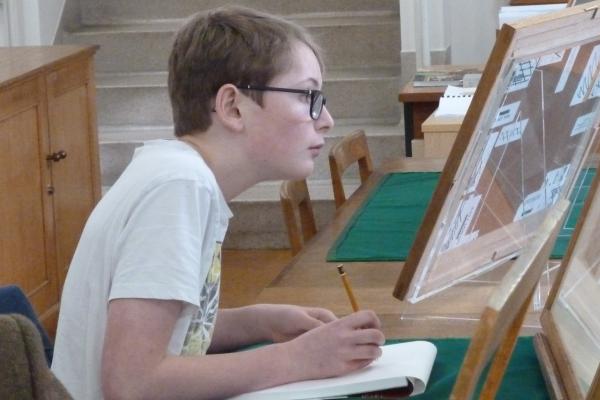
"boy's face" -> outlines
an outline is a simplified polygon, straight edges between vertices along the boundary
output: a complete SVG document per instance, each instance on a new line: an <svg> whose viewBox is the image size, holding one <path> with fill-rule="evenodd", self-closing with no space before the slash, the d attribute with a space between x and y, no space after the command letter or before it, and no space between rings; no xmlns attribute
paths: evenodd
<svg viewBox="0 0 600 400"><path fill-rule="evenodd" d="M263 96L263 107L254 102L247 122L250 157L257 167L262 180L289 179L302 179L311 174L314 168L314 162L324 143L323 135L333 127L333 120L325 106L318 120L313 120L310 115L310 97L304 94L269 91L264 91ZM298 43L293 50L291 68L273 79L267 86L294 89L322 89L322 76L319 64L313 52L306 45Z"/></svg>

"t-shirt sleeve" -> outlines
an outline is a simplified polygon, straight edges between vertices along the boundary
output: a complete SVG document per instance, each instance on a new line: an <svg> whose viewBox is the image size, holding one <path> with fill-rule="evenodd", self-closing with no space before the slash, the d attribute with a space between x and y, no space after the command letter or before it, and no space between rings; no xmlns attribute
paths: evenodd
<svg viewBox="0 0 600 400"><path fill-rule="evenodd" d="M211 198L209 190L196 182L187 180L175 180L158 186L145 195L138 205L134 208L126 222L118 242L115 272L113 278L109 299L122 298L146 298L183 301L198 306L200 289L208 271L203 269L202 245L209 221Z"/></svg>

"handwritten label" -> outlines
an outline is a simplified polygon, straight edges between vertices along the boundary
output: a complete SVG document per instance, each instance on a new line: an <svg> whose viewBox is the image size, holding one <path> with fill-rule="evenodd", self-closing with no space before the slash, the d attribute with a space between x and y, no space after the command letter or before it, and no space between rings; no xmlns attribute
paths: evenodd
<svg viewBox="0 0 600 400"><path fill-rule="evenodd" d="M515 117L520 105L520 101L518 101L513 103L500 107L497 114L494 122L492 126L492 129L506 124L514 121Z"/></svg>
<svg viewBox="0 0 600 400"><path fill-rule="evenodd" d="M542 190L538 190L531 193L525 197L525 198L519 206L514 217L513 221L517 221L522 219L528 216L536 213L544 209L546 204L544 196L545 194Z"/></svg>
<svg viewBox="0 0 600 400"><path fill-rule="evenodd" d="M541 188L527 195L516 211L513 221L517 221L543 210L556 203L564 185L570 166L568 164L549 171L546 175L542 184Z"/></svg>
<svg viewBox="0 0 600 400"><path fill-rule="evenodd" d="M577 119L571 132L570 136L574 136L578 135L587 131L591 128L593 122L594 112L590 112L592 113L585 114L577 118Z"/></svg>
<svg viewBox="0 0 600 400"><path fill-rule="evenodd" d="M473 173L469 179L467 186L466 194L475 191L480 179L487 164L492 151L494 147L496 141L498 137L498 132L493 132L489 134L487 142L481 156L478 160Z"/></svg>
<svg viewBox="0 0 600 400"><path fill-rule="evenodd" d="M562 92L564 90L567 81L570 75L574 65L576 59L580 49L580 46L578 46L570 49L569 56L562 71L561 75L556 87L555 92L556 93Z"/></svg>
<svg viewBox="0 0 600 400"><path fill-rule="evenodd" d="M574 94L570 104L572 106L582 103L592 97L597 97L600 92L600 88L596 88L600 83L596 77L598 68L600 65L600 45L596 45L592 51Z"/></svg>
<svg viewBox="0 0 600 400"><path fill-rule="evenodd" d="M517 140L520 140L527 125L528 119L517 121L511 124L504 126L500 132L499 137L495 145L497 147L504 145Z"/></svg>
<svg viewBox="0 0 600 400"><path fill-rule="evenodd" d="M555 204L561 192L567 176L570 166L569 164L565 165L550 171L546 175L544 183L546 207Z"/></svg>
<svg viewBox="0 0 600 400"><path fill-rule="evenodd" d="M453 218L452 222L449 227L444 243L442 246L442 251L446 251L473 240L478 236L478 231L467 233L477 209L481 199L481 195L472 195L461 202L457 211Z"/></svg>
<svg viewBox="0 0 600 400"><path fill-rule="evenodd" d="M527 88L535 70L537 66L537 60L533 59L531 60L523 61L516 64L513 68L509 85L507 91L509 93L519 90Z"/></svg>

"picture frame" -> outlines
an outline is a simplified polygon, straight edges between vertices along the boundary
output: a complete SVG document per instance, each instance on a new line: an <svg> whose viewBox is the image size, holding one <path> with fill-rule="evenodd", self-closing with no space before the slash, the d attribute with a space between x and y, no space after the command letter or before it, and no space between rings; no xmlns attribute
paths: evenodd
<svg viewBox="0 0 600 400"><path fill-rule="evenodd" d="M536 234L524 249L521 255L510 266L506 274L492 293L482 313L457 377L450 399L471 399L482 376L484 380L479 398L484 399L491 399L495 398L511 356L538 282L547 262L554 243L569 207L569 200L560 200L549 212ZM486 373L486 368L489 363L489 369Z"/></svg>
<svg viewBox="0 0 600 400"><path fill-rule="evenodd" d="M482 275L518 255L539 227L548 211L557 201L568 197L587 158L597 133L600 114L600 19L597 13L600 4L597 0L590 3L504 25L499 33L475 94L453 146L410 252L400 272L393 294L396 298L414 303L463 281Z"/></svg>
<svg viewBox="0 0 600 400"><path fill-rule="evenodd" d="M542 329L534 338L535 349L548 387L555 398L566 398L577 400L600 398L600 311L598 311L598 302L600 298L600 249L597 245L597 230L600 225L600 179L597 175L593 182L569 247L540 317Z"/></svg>

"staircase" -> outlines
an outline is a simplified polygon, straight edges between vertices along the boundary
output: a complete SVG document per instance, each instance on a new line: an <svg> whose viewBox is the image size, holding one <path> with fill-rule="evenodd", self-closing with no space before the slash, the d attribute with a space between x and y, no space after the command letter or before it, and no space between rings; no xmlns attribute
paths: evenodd
<svg viewBox="0 0 600 400"><path fill-rule="evenodd" d="M235 3L282 15L306 27L315 37L325 52L326 71L323 89L327 96L327 105L336 122L335 128L326 137L326 145L309 180L309 185L318 225L322 226L333 217L334 209L327 155L332 144L351 131L360 128L366 131L375 165L404 153L400 109L397 99L400 83L400 24L398 0L246 0ZM102 183L106 189L115 181L131 158L133 151L142 141L157 138L172 138L172 122L167 89L167 62L174 33L187 17L197 11L231 3L217 0L80 0L81 19L79 28L61 35L64 43L97 44L101 46L96 58L97 97ZM282 248L288 245L279 203L279 182L265 182L235 198L231 204L234 215L225 245L229 248ZM358 185L358 174L351 170L346 183L350 192Z"/></svg>

